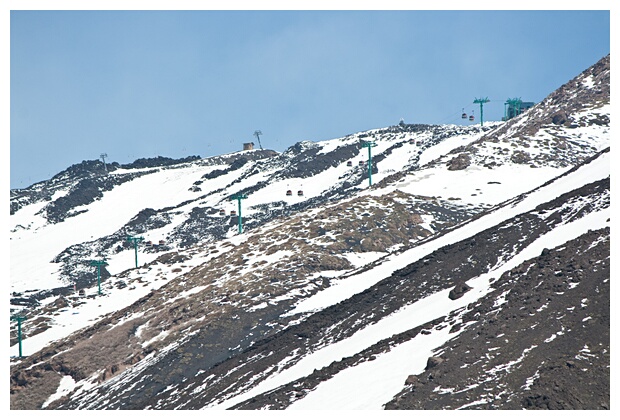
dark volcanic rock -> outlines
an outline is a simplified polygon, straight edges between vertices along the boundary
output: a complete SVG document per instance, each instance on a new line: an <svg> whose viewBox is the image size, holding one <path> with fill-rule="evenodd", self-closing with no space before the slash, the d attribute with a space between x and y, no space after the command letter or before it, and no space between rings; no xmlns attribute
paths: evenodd
<svg viewBox="0 0 620 420"><path fill-rule="evenodd" d="M386 409L454 409L458 408L511 409L610 409L610 364L609 228L588 233L555 250L547 250L538 257L506 273L492 285L495 290L470 308L463 321L474 322L456 337L435 351L449 358L442 363L429 369L433 380L422 377L413 387L408 386L386 405ZM505 297L501 305L496 304L501 295Z"/></svg>
<svg viewBox="0 0 620 420"><path fill-rule="evenodd" d="M201 159L199 155L195 155L177 159L159 156L152 158L141 158L137 159L132 163L128 164L120 165L121 168L128 169L137 169L153 167L168 166L176 164L186 163Z"/></svg>
<svg viewBox="0 0 620 420"><path fill-rule="evenodd" d="M451 300L455 300L460 298L461 297L467 292L472 289L471 287L464 283L454 287L449 293L449 297Z"/></svg>
<svg viewBox="0 0 620 420"><path fill-rule="evenodd" d="M433 368L439 365L444 362L444 359L440 358L442 357L437 357L433 356L428 358L425 370L428 370Z"/></svg>
<svg viewBox="0 0 620 420"><path fill-rule="evenodd" d="M551 120L553 124L558 125L562 125L566 123L568 117L567 116L565 112L561 111L557 113L553 115L552 114Z"/></svg>
<svg viewBox="0 0 620 420"><path fill-rule="evenodd" d="M511 157L511 161L514 163L521 164L525 164L530 162L530 157L529 153L519 150L518 150L513 153Z"/></svg>
<svg viewBox="0 0 620 420"><path fill-rule="evenodd" d="M454 171L458 170L462 170L466 168L470 165L471 161L471 160L470 156L466 153L462 153L457 156L451 159L448 163L448 170Z"/></svg>

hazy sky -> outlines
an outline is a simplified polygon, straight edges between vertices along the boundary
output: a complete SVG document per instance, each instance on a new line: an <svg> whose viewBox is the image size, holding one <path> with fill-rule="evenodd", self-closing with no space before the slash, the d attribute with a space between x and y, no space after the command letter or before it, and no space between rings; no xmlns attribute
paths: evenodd
<svg viewBox="0 0 620 420"><path fill-rule="evenodd" d="M107 162L129 163L140 157L198 155L205 157L240 150L244 142L256 141L253 133L260 129L262 147L281 151L301 140L318 141L397 124L402 117L406 123L462 124L461 109L479 116L479 106L472 103L477 96L491 99L484 107L485 121L502 119L506 98L520 97L523 101L539 101L610 52L610 10L539 11L165 11L110 11L10 10L10 188L22 188L51 177L70 165L108 154Z"/></svg>

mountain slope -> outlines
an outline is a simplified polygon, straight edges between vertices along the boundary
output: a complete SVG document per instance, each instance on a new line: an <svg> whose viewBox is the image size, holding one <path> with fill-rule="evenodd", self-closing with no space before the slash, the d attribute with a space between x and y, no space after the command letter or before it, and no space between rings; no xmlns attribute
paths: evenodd
<svg viewBox="0 0 620 420"><path fill-rule="evenodd" d="M124 408L273 408L460 408L473 401L472 408L604 408L609 406L609 307L605 292L609 286L609 65L608 56L524 114L505 123L491 123L484 127L400 125L317 143L301 142L283 153L253 151L203 159L194 156L183 161L145 160L128 167L112 164L109 173L76 165L45 183L12 193L11 269L12 311L27 307L24 344L28 357L11 364L11 408ZM596 395L588 397L578 385L545 392L571 350L564 354L558 334L599 353L590 359ZM538 318L574 304L580 297L601 303L582 306L586 319L597 324L599 341L580 330L577 316L542 327ZM505 317L502 328L513 346L475 342L497 316ZM87 261L105 256L109 264L103 275L103 295L97 295L96 276ZM133 268L134 250L125 240L126 235L141 235L159 246L139 246L140 267ZM237 234L237 219L228 215L238 204L229 198L236 193L248 194L243 202L244 234ZM361 140L375 140L370 189ZM503 384L505 393L496 398L482 392L484 382ZM523 306L519 300L536 295L551 302ZM538 347L551 349L551 360L540 360ZM496 364L473 363L469 356L496 360ZM412 345L417 350L407 363L401 361ZM371 385L359 378L380 378L387 377ZM424 371L429 356L433 366ZM565 116L554 119L561 108Z"/></svg>

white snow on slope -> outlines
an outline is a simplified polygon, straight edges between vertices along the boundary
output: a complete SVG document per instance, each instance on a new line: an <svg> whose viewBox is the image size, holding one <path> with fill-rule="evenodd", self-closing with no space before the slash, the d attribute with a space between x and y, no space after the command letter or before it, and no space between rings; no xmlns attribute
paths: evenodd
<svg viewBox="0 0 620 420"><path fill-rule="evenodd" d="M436 159L437 159L450 152L458 147L466 145L475 140L485 133L482 131L466 135L455 136L447 139L436 145L423 151L420 157L419 166L421 167ZM497 122L491 122L490 125L497 125Z"/></svg>
<svg viewBox="0 0 620 420"><path fill-rule="evenodd" d="M464 223L461 227L429 241L424 242L399 254L390 255L383 260L380 265L367 271L343 279L333 280L334 285L300 302L291 314L316 311L339 302L366 289L385 277L382 273L391 273L428 255L441 247L463 240L519 214L529 211L553 197L563 194L591 182L606 178L610 173L610 153L605 153L601 157L571 173L556 180L548 186L538 189L529 195L523 200L499 209L478 219Z"/></svg>
<svg viewBox="0 0 620 420"><path fill-rule="evenodd" d="M56 265L48 262L70 245L93 240L114 233L145 207L157 209L176 204L192 197L188 189L205 169L197 166L189 166L180 168L161 170L120 185L110 191L105 192L102 198L86 206L89 211L69 218L59 224L46 224L31 230L23 230L11 236L11 291L23 291L29 289L48 289L64 286L58 279ZM15 218L21 218L21 212L28 208L17 211Z"/></svg>
<svg viewBox="0 0 620 420"><path fill-rule="evenodd" d="M125 308L154 290L159 289L173 278L183 274L213 258L213 254L207 257L197 254L189 260L168 265L158 263L132 270L125 281L140 278L140 282L135 282L129 287L119 290L108 287L107 283L102 283L102 296L97 296L98 289L96 285L84 290L86 297L82 299L79 306L61 309L59 315L48 315L54 319L49 328L43 332L33 336L28 336L22 340L23 355L30 355L40 350L51 343L80 329L93 325L106 315ZM18 356L18 343L10 347L10 356ZM227 241L218 244L219 253L225 252ZM55 296L41 302L44 305L50 303L57 298ZM133 262L133 251L131 251L131 261Z"/></svg>
<svg viewBox="0 0 620 420"><path fill-rule="evenodd" d="M89 212L68 219L54 231L54 225L44 225L44 219L34 215L44 204L39 203L22 209L11 217L11 227L38 219L26 229L17 229L12 233L11 248L11 264L11 288L15 279L25 279L22 289L56 287L54 267L49 260L67 246L88 240L88 234L95 238L113 232L144 207L163 208L196 196L187 189L203 174L214 169L187 165L182 168L166 168L157 172L158 177L149 175L123 185L127 189L122 196L118 190L104 193L103 199L88 206ZM475 166L453 173L432 168L423 170L409 176L397 186L375 191L363 191L359 194L384 194L389 190L399 189L410 194L459 198L465 202L491 205L499 203L558 175L563 170L543 168L533 169L515 165L507 165L491 170ZM443 245L468 237L483 229L535 205L556 193L552 187L528 204L518 203L511 210L503 209L498 218L489 216L469 225L468 230L460 229L461 236L454 231L443 241L427 243L408 252L407 257L391 256L380 266L366 276L362 274L339 280L335 285L297 306L296 312L313 311L338 302L372 285L374 281L390 275L392 271L412 262L411 258L421 258ZM122 308L170 279L151 277L143 288L130 294L124 291L118 296L104 296L74 311L70 309L60 315L53 328L41 335L27 339L25 343L29 353L36 351L56 338L65 336L79 327L91 324L105 314ZM283 194L290 182L290 189L304 188L304 197L287 198L290 204L318 196L330 186L332 181L352 170L343 163L309 179L297 179L274 182L251 196L251 204L255 205L284 199ZM407 145L388 156L378 164L379 174L373 176L373 181L378 182L394 170L404 166L418 149ZM437 342L442 343L446 340L446 329L434 332L424 341L417 341L418 356L412 362L413 371L430 355ZM472 135L452 138L423 152L421 163L428 162L444 153L479 137ZM121 197L142 197L144 188L151 189L147 206L143 202L119 216L116 211L99 220L105 212L98 210L96 204L104 201L116 210L131 201ZM133 251L126 251L111 258L111 272L119 272L133 265ZM370 345L383 331L374 336L370 329L365 337L360 335L345 353ZM361 373L375 362L400 363L395 357L399 354L391 352L358 367ZM247 178L235 185L235 190L253 185L267 177L272 172L265 172ZM401 388L405 378L397 377L384 380L385 395L391 397L391 388ZM222 187L239 175L239 169L214 183L208 182L209 191ZM561 184L566 180L556 181L553 185L568 191L585 179L576 177L566 185ZM186 217L182 214L177 222L158 231L150 231L150 235L163 237ZM204 200L202 204L215 206L228 195L228 191ZM348 398L329 391L331 404L344 404L341 408L348 407L348 403L341 403ZM382 396L379 400L368 400L363 409L379 408L385 401ZM350 258L357 266L370 256L351 254ZM139 253L140 263L149 262L158 255ZM340 353L332 348L333 353L324 353L325 360L338 359ZM306 398L326 398L320 387ZM337 141L327 141L321 152L334 148ZM383 142L374 151L386 150L394 142ZM309 362L315 368L320 368L323 362L317 358ZM241 242L248 237L244 234L230 238ZM292 408L303 408L305 399L295 404ZM581 170L580 176L600 176ZM227 208L236 208L236 202L229 202ZM10 354L17 354L17 346L12 346ZM358 156L362 159L367 152L363 148ZM251 214L259 210L244 210L244 215ZM37 272L31 267L43 262ZM489 184L488 180L501 181L501 184ZM437 309L441 312L447 309L437 304ZM607 155L607 174L609 174L609 159ZM399 325L398 320L393 320L393 325ZM356 383L360 379L347 379ZM365 188L366 180L360 184ZM362 391L358 390L357 400ZM292 369L302 369L296 365Z"/></svg>
<svg viewBox="0 0 620 420"><path fill-rule="evenodd" d="M88 210L56 224L48 224L43 215L36 215L48 202L40 202L23 207L10 217L10 290L22 293L28 290L43 290L66 286L59 278L59 265L51 262L57 255L71 245L92 241L115 232L142 210L146 208L160 209L173 206L198 197L197 193L188 190L206 173L226 167L222 165L205 165L204 160L186 164L150 169L155 171L119 185L112 190L103 192L103 198L74 210ZM252 206L283 200L290 205L317 197L333 186L333 180L359 169L342 163L307 179L295 178L271 182L243 201L243 214L249 216L259 211ZM230 188L208 196L200 202L200 206L209 206L225 209L227 213L237 209L237 202L227 199L230 195L267 179L276 168L272 168L244 177ZM375 176L376 181L404 167L420 148L406 144L379 164L380 173ZM254 162L250 161L240 168L213 179L204 180L200 186L202 195L222 189L237 179ZM178 209L185 213L174 215L173 223L146 234L145 240L161 240L187 218L187 214L197 204L192 202ZM111 273L117 273L131 267L134 261L133 252L128 251L108 256ZM473 134L444 141L425 150L426 154L439 155L444 149L463 143L465 139L474 140L480 135ZM320 142L311 146L320 148L324 153L344 144L359 142L359 138L353 135L349 140L337 139ZM372 151L376 154L399 142L408 143L402 139L383 139ZM138 259L141 265L151 261L158 255L142 252L139 246ZM58 191L53 198L65 195L69 191ZM118 170L119 174L144 170ZM285 196L287 188L293 190L293 196ZM365 156L366 149L360 148L358 156ZM416 135L422 138L429 135L425 132ZM303 190L303 196L297 196L297 190ZM366 187L366 181L361 181L361 187ZM231 229L229 234L234 235L237 230Z"/></svg>
<svg viewBox="0 0 620 420"><path fill-rule="evenodd" d="M91 231L81 232L75 227L96 221L96 206L95 209L77 216L57 225L48 225L32 231L20 231L11 242L11 287L18 291L20 287L31 289L37 284L42 288L57 284L51 280L50 270L55 265L47 263L55 254L70 244L72 240L79 241L81 236L88 235ZM107 312L120 309L149 292L153 288L158 288L174 276L165 276L152 280L147 276L149 287L141 287L132 292L122 291L114 299L108 295L101 304L93 302L82 306L79 311L67 311L54 321L54 326L43 335L25 340L26 355L41 348L58 337L93 323ZM122 185L124 189L112 191L94 205L103 206L103 201L113 209L144 189L151 191L158 189L156 182L164 182L173 189L190 184L206 169L187 164L184 168L158 171L154 177L144 176L139 183L129 182ZM400 255L393 255L384 261L381 270L391 272L416 259L421 258L439 247L460 239L491 226L524 210L527 200L511 210L507 208L471 223L468 234L463 230L459 230L430 243L425 243ZM372 285L378 278L374 270L335 281L335 285L299 304L295 312L313 311L337 302ZM573 176L561 178L554 185L568 184L561 186L563 192L568 191L584 180L601 178L609 174L609 156L602 157L608 162L599 167L600 174L590 174L593 163L581 169ZM412 193L419 193L416 189L436 183L450 186L453 182L445 170L416 183L406 182L397 186ZM110 272L115 273L134 266L134 254L132 249L110 257ZM109 224L103 223L96 228L103 232L110 232L125 221L114 212L106 220ZM32 216L42 205L34 204L14 214L17 220L25 215ZM140 264L148 263L158 255L139 252L138 256ZM173 204L174 200L167 201L162 198L152 198L150 204L162 206ZM363 261L368 261L368 255L351 255L350 259L356 265ZM389 187L377 190L363 190L359 194L383 194L390 191ZM257 199L277 195L275 190L257 194ZM535 204L545 201L549 193L539 192ZM247 234L231 237L233 243L244 240ZM535 185L536 179L532 176L524 185ZM504 179L517 177L507 171ZM222 183L218 182L209 188L220 188ZM132 211L138 212L141 205L135 207ZM64 240L55 240L58 234ZM502 185L489 185L504 189ZM326 178L318 185L328 182ZM17 353L15 345L11 352ZM185 193L180 193L184 199Z"/></svg>
<svg viewBox="0 0 620 420"><path fill-rule="evenodd" d="M147 273L145 269L142 274L148 274L148 279L140 287L123 289L120 293L105 293L95 297L97 293L97 286L85 290L87 296L93 296L94 300L87 298L84 304L77 307L68 307L60 310L59 314L55 316L51 328L33 336L26 337L22 341L22 351L25 356L35 353L51 343L80 329L94 324L107 314L120 310L148 294L151 290L156 289L167 283L168 279L156 276L152 273ZM19 354L18 343L10 347L10 355L15 357Z"/></svg>
<svg viewBox="0 0 620 420"><path fill-rule="evenodd" d="M410 194L435 197L444 199L456 200L460 203L468 203L478 205L495 205L528 191L559 175L567 169L562 169L546 167L538 168L531 168L516 164L506 164L492 169L472 165L460 171L451 172L439 167L424 168L409 176L402 182L394 184L385 190L397 189Z"/></svg>
<svg viewBox="0 0 620 420"><path fill-rule="evenodd" d="M388 401L397 393L402 390L407 374L403 376L403 372L417 373L423 370L426 365L427 358L432 355L432 350L446 342L450 338L458 334L449 334L450 327L438 331L434 329L430 335L424 335L420 334L411 340L394 348L390 352L379 355L376 359L342 371L329 380L322 382L317 388L302 399L298 400L289 406L287 410L314 410L319 408L323 410L382 410L382 404Z"/></svg>
<svg viewBox="0 0 620 420"><path fill-rule="evenodd" d="M42 406L41 409L46 408L49 404L65 395L71 391L75 386L75 380L69 375L64 375L61 379L57 390L55 394L51 395Z"/></svg>
<svg viewBox="0 0 620 420"><path fill-rule="evenodd" d="M451 334L447 332L451 329L447 327L428 335L419 335L408 342L401 344L387 353L380 355L376 359L342 371L330 379L319 384L317 388L302 399L292 404L289 409L352 409L367 409L380 410L403 386L408 375L423 373L428 357L433 356L433 350L464 330ZM544 248L550 249L561 245L591 230L602 228L610 225L606 222L611 212L607 209L586 216L571 223L560 226L538 239L501 267L468 282L473 289L458 300L452 301L447 297L449 290L441 291L427 298L430 302L418 312L411 313L410 309L427 299L412 304L398 313L403 332L420 324L427 316L426 310L437 316L447 315L454 309L468 305L492 290L488 280L495 278L499 278L503 273L540 254ZM321 365L313 366L317 369L346 356L339 354L330 359L324 360ZM388 329L380 320L375 327L386 330L384 336L377 339L388 338L393 330ZM363 345L353 346L349 353L364 350Z"/></svg>
<svg viewBox="0 0 620 420"><path fill-rule="evenodd" d="M489 292L491 279L500 277L503 273L540 254L544 248L554 248L591 230L607 226L610 213L608 208L565 225L560 226L538 239L500 267L467 282L473 289L456 301L448 299L449 289L443 290L403 308L396 313L365 328L348 338L325 347L303 358L293 366L267 379L248 391L216 405L205 407L211 409L225 409L253 397L305 376L334 362L353 355L384 339L416 327L474 302ZM313 392L291 405L290 409L370 409L378 410L401 389L407 376L422 372L428 357L433 355L433 350L459 333L448 334L449 328L444 328L427 336L421 335L370 361L342 371L329 380L322 382ZM389 272L377 275L388 276ZM389 366L398 366L390 370Z"/></svg>
<svg viewBox="0 0 620 420"><path fill-rule="evenodd" d="M544 248L554 248L591 230L609 226L610 209L608 208L567 224L558 226L532 243L515 256L498 267L468 282L473 289L458 300L453 301L448 298L449 289L441 291L401 309L396 313L362 329L351 337L329 345L304 357L293 366L273 375L248 391L220 403L204 407L210 409L224 409L307 375L334 362L353 355L384 339L416 327L475 301L490 291L490 280L517 266L523 262L540 254ZM290 408L309 409L319 407L323 409L380 409L402 386L407 375L419 373L433 350L451 337L444 330L431 334L432 338L415 340L415 347L411 342L403 344L406 350L386 353L375 360L346 370L319 385L316 390L294 404ZM393 271L419 259L444 245L470 237L483 230L516 215L533 209L539 204L586 184L609 176L609 152L594 161L544 187L533 192L523 200L509 205L473 222L466 223L456 230L390 259L369 271L349 278L301 302L293 313L319 309L335 303L362 291L376 282L390 275ZM382 369L383 364L399 364L403 376L394 375L392 369ZM366 375L367 381L360 380Z"/></svg>

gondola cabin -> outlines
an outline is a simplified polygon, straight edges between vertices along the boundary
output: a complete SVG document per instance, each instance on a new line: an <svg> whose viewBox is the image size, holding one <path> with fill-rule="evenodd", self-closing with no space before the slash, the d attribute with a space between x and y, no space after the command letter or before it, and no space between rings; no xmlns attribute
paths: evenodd
<svg viewBox="0 0 620 420"><path fill-rule="evenodd" d="M225 216L226 213L224 209L220 209L219 214L221 216Z"/></svg>
<svg viewBox="0 0 620 420"><path fill-rule="evenodd" d="M149 247L153 245L152 241L146 241L146 246L150 246Z"/></svg>
<svg viewBox="0 0 620 420"><path fill-rule="evenodd" d="M302 196L304 195L302 190L298 190L297 194L298 196Z"/></svg>
<svg viewBox="0 0 620 420"><path fill-rule="evenodd" d="M235 216L237 215L236 210L231 210L230 214L231 216Z"/></svg>
<svg viewBox="0 0 620 420"><path fill-rule="evenodd" d="M159 246L161 246L165 245L165 241L163 240L159 240L159 243L158 241Z"/></svg>
<svg viewBox="0 0 620 420"><path fill-rule="evenodd" d="M467 113L464 112L464 108L462 111L462 116L461 114L462 119L467 119L468 117Z"/></svg>
<svg viewBox="0 0 620 420"><path fill-rule="evenodd" d="M287 196L291 196L293 195L292 190L287 190L286 195Z"/></svg>
<svg viewBox="0 0 620 420"><path fill-rule="evenodd" d="M474 115L470 115L469 117L469 121L474 121Z"/></svg>
<svg viewBox="0 0 620 420"><path fill-rule="evenodd" d="M414 139L410 139L409 142L409 144L415 145L415 140Z"/></svg>
<svg viewBox="0 0 620 420"><path fill-rule="evenodd" d="M352 167L352 161L348 161L347 164L348 167Z"/></svg>

